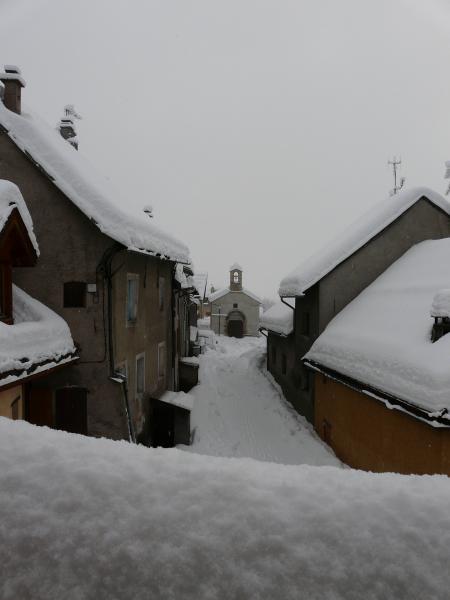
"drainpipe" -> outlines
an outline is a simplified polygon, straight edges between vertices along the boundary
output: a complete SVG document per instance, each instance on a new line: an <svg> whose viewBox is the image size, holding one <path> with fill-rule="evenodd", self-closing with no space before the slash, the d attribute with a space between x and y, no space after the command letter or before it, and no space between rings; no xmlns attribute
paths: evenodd
<svg viewBox="0 0 450 600"><path fill-rule="evenodd" d="M115 274L112 270L112 262L115 256L125 249L121 244L115 244L106 250L97 268L98 273L102 273L106 282L107 298L107 309L108 347L109 365L110 379L116 383L120 383L123 397L124 407L127 423L128 435L130 443L136 443L136 438L132 421L126 381L123 377L117 377L115 370L115 365L113 341L113 328L112 305L112 279Z"/></svg>
<svg viewBox="0 0 450 600"><path fill-rule="evenodd" d="M295 311L295 306L293 306L288 303L283 299L285 298L280 296L280 298L281 302L290 308Z"/></svg>

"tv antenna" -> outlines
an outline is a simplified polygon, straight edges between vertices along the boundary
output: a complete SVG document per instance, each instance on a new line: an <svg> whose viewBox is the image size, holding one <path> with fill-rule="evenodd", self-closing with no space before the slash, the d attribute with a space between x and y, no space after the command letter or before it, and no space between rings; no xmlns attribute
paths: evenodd
<svg viewBox="0 0 450 600"><path fill-rule="evenodd" d="M399 168L402 163L401 158L394 157L392 160L388 160L388 165L392 167L393 171L394 183L394 187L390 191L390 196L396 195L403 187L406 180L404 176L399 179Z"/></svg>

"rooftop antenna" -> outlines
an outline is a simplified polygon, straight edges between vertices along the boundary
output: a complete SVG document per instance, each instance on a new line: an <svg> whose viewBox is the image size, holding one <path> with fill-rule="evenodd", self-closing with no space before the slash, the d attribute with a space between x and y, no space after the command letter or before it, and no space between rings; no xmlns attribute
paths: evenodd
<svg viewBox="0 0 450 600"><path fill-rule="evenodd" d="M445 166L446 168L444 178L446 179L450 179L450 161L446 161ZM449 181L448 187L446 191L446 195L449 195L450 193L450 183Z"/></svg>
<svg viewBox="0 0 450 600"><path fill-rule="evenodd" d="M398 172L399 168L402 163L401 159L394 156L392 160L388 160L388 165L392 166L393 171L394 183L394 187L390 191L390 196L394 196L403 188L405 181L405 177L401 177L398 182Z"/></svg>

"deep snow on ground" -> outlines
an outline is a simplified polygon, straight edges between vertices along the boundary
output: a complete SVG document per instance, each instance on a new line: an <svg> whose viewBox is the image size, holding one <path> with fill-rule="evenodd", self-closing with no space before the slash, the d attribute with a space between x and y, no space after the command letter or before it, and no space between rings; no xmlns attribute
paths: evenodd
<svg viewBox="0 0 450 600"><path fill-rule="evenodd" d="M150 449L121 442L79 436L0 418L0 596L2 600L274 600L326 600L447 599L450 582L450 517L448 507L450 480L443 476L420 476L379 475L332 467L286 466L245 459L228 459L197 455L176 450Z"/></svg>
<svg viewBox="0 0 450 600"><path fill-rule="evenodd" d="M200 384L189 393L194 397L194 406L191 416L191 427L194 431L193 445L188 450L197 453L228 457L247 457L286 464L333 465L342 464L318 437L303 417L299 416L283 397L278 387L266 370L265 363L266 338L262 337L237 339L224 336L215 336L215 349L209 349L200 358Z"/></svg>

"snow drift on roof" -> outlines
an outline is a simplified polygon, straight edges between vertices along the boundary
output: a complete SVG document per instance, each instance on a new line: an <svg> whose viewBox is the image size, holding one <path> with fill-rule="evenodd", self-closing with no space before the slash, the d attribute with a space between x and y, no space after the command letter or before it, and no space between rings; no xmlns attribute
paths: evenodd
<svg viewBox="0 0 450 600"><path fill-rule="evenodd" d="M195 289L197 290L198 294L202 299L206 297L207 293L206 287L207 285L208 277L208 273L194 273L193 278Z"/></svg>
<svg viewBox="0 0 450 600"><path fill-rule="evenodd" d="M17 208L28 233L31 242L38 256L39 256L39 250L36 238L33 229L32 219L21 193L18 187L12 182L0 179L0 234L14 209Z"/></svg>
<svg viewBox="0 0 450 600"><path fill-rule="evenodd" d="M230 266L229 270L232 271L236 270L243 271L243 269L239 263L235 262L232 266Z"/></svg>
<svg viewBox="0 0 450 600"><path fill-rule="evenodd" d="M27 376L28 372L41 363L51 363L46 365L45 369L51 368L63 360L72 359L75 352L75 348L68 325L62 318L47 307L27 294L17 286L13 285L13 307L14 325L9 325L0 322L0 378L3 374L0 385L4 385ZM15 373L9 375L10 371Z"/></svg>
<svg viewBox="0 0 450 600"><path fill-rule="evenodd" d="M331 600L442 599L447 598L450 581L448 565L448 499L450 495L450 478L443 476L406 476L370 473L329 467L287 466L246 459L227 459L191 454L174 449L149 449L144 446L85 437L0 418L0 501L2 516L0 555L3 572L7 574L0 584L4 598L44 600L114 599L195 600L219 599L300 600Z"/></svg>
<svg viewBox="0 0 450 600"><path fill-rule="evenodd" d="M294 325L294 310L290 308L281 302L277 302L277 303L264 312L260 319L260 327L279 334L286 336L290 335L293 331Z"/></svg>
<svg viewBox="0 0 450 600"><path fill-rule="evenodd" d="M172 260L186 263L190 262L189 251L186 246L154 225L142 211L133 211L130 205L130 198L120 198L115 189L107 180L97 173L86 159L62 138L60 134L28 109L20 115L8 110L0 101L0 124L8 131L8 135L21 150L28 155L45 171L55 184L102 232L123 245L129 250L163 256Z"/></svg>
<svg viewBox="0 0 450 600"><path fill-rule="evenodd" d="M320 251L307 259L281 281L279 295L283 297L291 297L303 295L306 290L316 283L380 232L420 199L424 197L450 215L450 203L439 194L427 188L415 188L400 193L379 203L357 220L338 237Z"/></svg>
<svg viewBox="0 0 450 600"><path fill-rule="evenodd" d="M450 334L446 335L433 344L430 339L433 321L430 315L430 305L436 293L450 282L450 237L442 240L425 241L413 247L398 260L335 317L315 342L305 358L318 363L363 383L430 411L434 411L450 407Z"/></svg>
<svg viewBox="0 0 450 600"><path fill-rule="evenodd" d="M444 289L437 292L434 296L430 312L431 317L450 318L450 289Z"/></svg>
<svg viewBox="0 0 450 600"><path fill-rule="evenodd" d="M248 296L260 304L261 304L261 299L257 296L245 288L241 290L231 290L228 288L224 288L213 293L209 295L209 302L213 302L218 299L228 294L237 294L242 293Z"/></svg>

